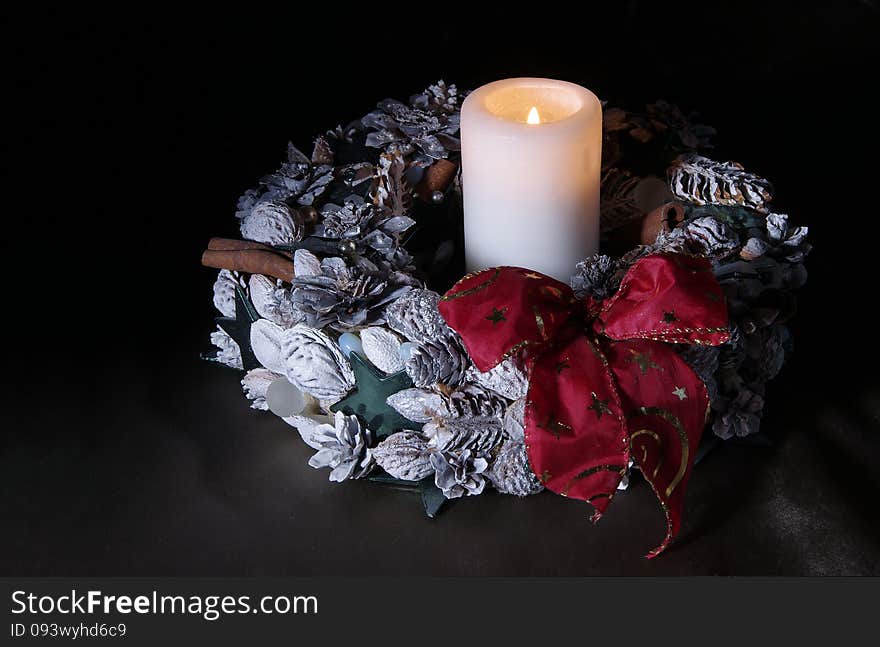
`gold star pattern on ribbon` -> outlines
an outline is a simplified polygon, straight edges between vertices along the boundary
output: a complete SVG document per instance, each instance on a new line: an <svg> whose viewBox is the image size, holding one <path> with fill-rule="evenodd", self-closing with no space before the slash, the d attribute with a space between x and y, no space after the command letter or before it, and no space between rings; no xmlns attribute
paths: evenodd
<svg viewBox="0 0 880 647"><path fill-rule="evenodd" d="M492 312L486 319L492 322L494 326L502 321L506 321L506 317L504 315L508 308L499 309L493 307Z"/></svg>
<svg viewBox="0 0 880 647"><path fill-rule="evenodd" d="M587 409L596 411L597 419L600 419L603 414L611 415L613 413L608 404L608 400L600 400L595 392L591 392L592 404L587 407Z"/></svg>
<svg viewBox="0 0 880 647"><path fill-rule="evenodd" d="M673 389L672 394L678 397L681 402L689 397L688 396L685 387L679 387L677 386Z"/></svg>
<svg viewBox="0 0 880 647"><path fill-rule="evenodd" d="M545 278L542 275L534 272L528 272L522 275L527 278L539 280Z"/></svg>
<svg viewBox="0 0 880 647"><path fill-rule="evenodd" d="M555 413L552 412L547 415L545 422L538 425L539 427L548 431L559 441L560 436L560 430L564 429L570 431L571 427L555 418Z"/></svg>
<svg viewBox="0 0 880 647"><path fill-rule="evenodd" d="M654 362L649 353L643 353L639 352L634 349L630 349L631 357L626 360L628 362L633 362L637 364L642 375L646 375L649 369L662 369L659 365Z"/></svg>

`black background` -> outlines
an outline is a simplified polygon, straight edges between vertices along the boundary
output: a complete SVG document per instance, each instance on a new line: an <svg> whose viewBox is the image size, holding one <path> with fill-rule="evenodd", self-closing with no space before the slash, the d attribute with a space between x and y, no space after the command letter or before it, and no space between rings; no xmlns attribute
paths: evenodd
<svg viewBox="0 0 880 647"><path fill-rule="evenodd" d="M512 6L487 9L497 16L472 21L466 5L379 3L245 14L217 7L200 14L105 11L99 14L52 12L5 16L7 178L2 249L5 331L0 472L3 483L0 575L659 574L880 574L878 390L876 341L876 149L877 3L867 1L807 4L607 2L614 7L537 5L516 18ZM648 562L640 557L662 534L662 516L645 483L636 483L595 527L587 522L587 507L547 494L523 500L490 495L458 502L436 521L425 520L415 497L365 483L333 484L306 464L310 451L286 424L248 409L234 372L198 360L212 326L211 271L198 267L200 253L210 235L237 235L233 210L237 196L280 162L288 139L308 150L314 134L364 114L382 97L404 98L442 77L464 88L519 74L554 77L583 84L614 105L636 107L660 97L694 110L719 130L715 157L735 159L775 182L780 209L811 228L810 278L794 328L798 352L770 390L763 428L776 440L772 448L724 447L699 466L691 482L682 537L662 558Z"/></svg>

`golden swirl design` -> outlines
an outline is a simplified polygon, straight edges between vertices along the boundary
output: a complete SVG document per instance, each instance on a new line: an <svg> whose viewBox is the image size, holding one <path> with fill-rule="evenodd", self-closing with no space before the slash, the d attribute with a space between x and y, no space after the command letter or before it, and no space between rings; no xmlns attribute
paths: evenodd
<svg viewBox="0 0 880 647"><path fill-rule="evenodd" d="M678 435L682 446L681 455L681 460L678 471L668 487L666 488L665 495L668 498L684 477L687 467L690 452L688 438L680 419L667 409L656 407L641 407L629 413L627 417L632 418L641 415L653 415L662 418L672 426L676 431Z"/></svg>
<svg viewBox="0 0 880 647"><path fill-rule="evenodd" d="M639 429L630 436L630 445L631 449L634 439L641 435L648 435L652 437L660 448L662 447L662 443L657 433L651 430L645 429ZM658 472L664 458L661 452L660 457L652 473L652 478L656 478ZM643 450L642 465L644 465L647 459L647 448L643 444L642 448Z"/></svg>

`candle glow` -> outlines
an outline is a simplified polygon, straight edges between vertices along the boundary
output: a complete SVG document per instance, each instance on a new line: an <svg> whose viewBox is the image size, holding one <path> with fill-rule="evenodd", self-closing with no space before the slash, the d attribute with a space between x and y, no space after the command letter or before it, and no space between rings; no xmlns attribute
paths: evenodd
<svg viewBox="0 0 880 647"><path fill-rule="evenodd" d="M539 113L536 106L533 106L530 111L527 118L527 124L537 125L541 123Z"/></svg>

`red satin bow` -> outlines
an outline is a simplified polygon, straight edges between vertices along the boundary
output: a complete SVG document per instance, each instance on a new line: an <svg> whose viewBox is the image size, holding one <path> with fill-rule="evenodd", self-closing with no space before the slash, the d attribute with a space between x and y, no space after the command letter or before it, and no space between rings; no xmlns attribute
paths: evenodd
<svg viewBox="0 0 880 647"><path fill-rule="evenodd" d="M626 274L616 295L604 301L579 301L567 285L539 273L516 267L493 268L465 277L442 298L439 309L449 326L458 332L477 368L484 372L523 349L530 377L525 416L526 447L532 468L548 490L589 502L595 508L594 521L606 510L632 457L654 490L667 516L667 533L662 543L648 554L649 559L662 552L679 530L685 489L708 412L708 397L704 384L669 344L721 344L728 340L726 301L706 259L661 253L640 259Z"/></svg>

